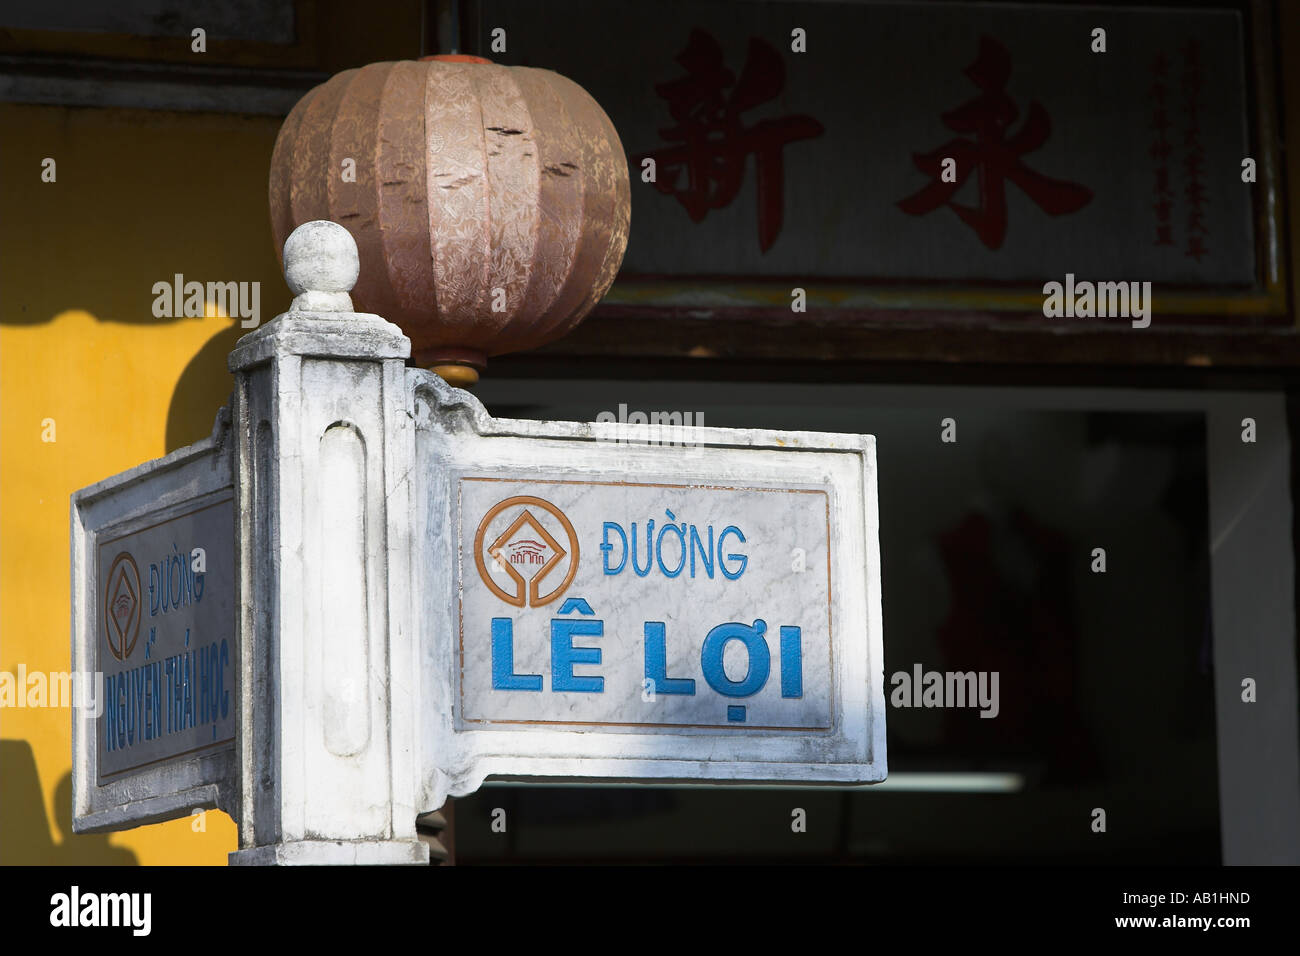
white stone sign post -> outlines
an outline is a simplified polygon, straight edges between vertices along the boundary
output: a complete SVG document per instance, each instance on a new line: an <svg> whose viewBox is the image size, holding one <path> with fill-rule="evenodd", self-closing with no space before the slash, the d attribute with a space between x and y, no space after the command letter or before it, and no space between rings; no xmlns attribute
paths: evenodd
<svg viewBox="0 0 1300 956"><path fill-rule="evenodd" d="M494 420L474 397L407 363L410 340L380 316L351 311L358 256L350 234L331 222L300 225L285 244L285 275L296 296L289 312L242 338L229 358L236 392L212 439L74 495L74 658L85 666L119 654L146 611L159 611L172 578L137 586L117 552L161 553L181 582L165 597L176 622L201 649L189 673L176 627L155 642L172 668L159 676L114 678L120 695L109 719L79 716L74 741L76 828L116 828L218 805L238 820L241 864L426 863L429 849L416 838L415 818L479 787L485 778L853 784L884 780L886 771L879 549L874 440L865 435ZM208 551L203 602L178 561L192 538L216 541L223 527L231 548ZM181 736L156 743L157 728L174 726Z"/></svg>
<svg viewBox="0 0 1300 956"><path fill-rule="evenodd" d="M240 851L231 856L234 863L427 863L428 850L415 836L414 777L417 640L409 610L413 529L410 519L412 429L403 402L409 342L397 327L374 315L354 313L348 293L359 274L355 244L345 230L331 223L310 223L295 231L285 245L285 274L295 297L290 312L240 339L229 360L235 378L234 411L238 481L239 588L241 596Z"/></svg>

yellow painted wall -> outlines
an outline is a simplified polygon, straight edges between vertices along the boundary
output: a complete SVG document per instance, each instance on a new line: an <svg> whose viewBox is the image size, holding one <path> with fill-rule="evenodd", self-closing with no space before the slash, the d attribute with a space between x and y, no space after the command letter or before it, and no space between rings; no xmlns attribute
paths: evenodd
<svg viewBox="0 0 1300 956"><path fill-rule="evenodd" d="M232 387L225 356L243 331L235 320L217 317L172 320L153 318L153 285L181 272L188 281L261 281L261 320L266 323L289 304L270 235L265 186L278 122L278 118L2 105L0 119L0 670L69 671L69 495L82 487L205 436ZM0 708L0 863L223 864L236 845L235 825L224 813L208 812L203 833L186 819L114 834L74 836L71 832L70 709ZM57 182L40 181L44 157L56 159ZM54 420L54 442L41 441L46 418Z"/></svg>

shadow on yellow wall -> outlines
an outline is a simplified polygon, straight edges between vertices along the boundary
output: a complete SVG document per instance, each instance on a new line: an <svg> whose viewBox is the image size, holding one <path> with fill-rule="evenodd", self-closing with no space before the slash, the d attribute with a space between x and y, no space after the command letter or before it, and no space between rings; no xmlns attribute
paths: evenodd
<svg viewBox="0 0 1300 956"><path fill-rule="evenodd" d="M72 794L71 773L65 774L54 789L53 821L47 820L45 799L31 746L25 741L0 739L0 777L4 782L4 811L0 815L0 846L6 847L5 863L11 865L87 864L130 865L139 863L136 854L129 849L112 845L108 834L73 834L72 829ZM45 826L33 826L40 820Z"/></svg>
<svg viewBox="0 0 1300 956"><path fill-rule="evenodd" d="M0 668L13 673L21 662L28 672L67 672L70 662L69 497L75 490L204 437L232 390L225 357L246 327L209 309L203 318L154 317L154 285L183 274L185 281L261 283L260 322L268 321L289 303L270 236L266 183L277 118L5 105L0 110L7 145L0 153L0 220L7 224L0 237L0 481ZM0 711L0 826L0 862L223 864L236 843L236 827L224 813L208 812L201 828L187 818L107 835L71 836L71 715L66 707L6 707ZM46 157L56 161L54 182L41 181Z"/></svg>

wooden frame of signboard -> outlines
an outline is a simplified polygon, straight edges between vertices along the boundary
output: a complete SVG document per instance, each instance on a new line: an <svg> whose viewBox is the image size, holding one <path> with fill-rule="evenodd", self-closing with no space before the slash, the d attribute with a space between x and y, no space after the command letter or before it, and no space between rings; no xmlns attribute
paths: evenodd
<svg viewBox="0 0 1300 956"><path fill-rule="evenodd" d="M190 26L186 26L184 34L169 36L83 30L11 29L0 31L0 53L20 56L91 57L193 65L266 67L269 61L282 68L319 68L321 64L320 15L317 4L306 0L292 0L294 39L290 44L260 40L207 36L205 53L196 55L191 48ZM191 26L204 27L199 16Z"/></svg>
<svg viewBox="0 0 1300 956"><path fill-rule="evenodd" d="M1043 289L1015 283L866 282L744 278L732 276L676 277L620 276L603 301L575 332L528 358L501 360L505 372L517 366L532 373L552 360L721 359L781 363L815 361L1105 365L1277 368L1300 365L1300 344L1288 272L1297 268L1296 251L1287 236L1287 215L1300 216L1284 185L1288 172L1300 172L1300 156L1284 165L1281 148L1282 108L1290 124L1300 128L1300 64L1287 64L1279 51L1289 43L1300 43L1300 10L1268 0L1197 4L1184 1L1157 4L1168 7L1232 7L1245 17L1248 65L1247 89L1253 120L1247 133L1258 176L1254 202L1257 274L1254 284L1244 289L1181 287L1153 295L1154 324L1140 333L1114 326L1048 323L1034 316L1043 306ZM807 313L790 313L790 290L795 284L807 290ZM1282 102L1279 83L1291 94Z"/></svg>

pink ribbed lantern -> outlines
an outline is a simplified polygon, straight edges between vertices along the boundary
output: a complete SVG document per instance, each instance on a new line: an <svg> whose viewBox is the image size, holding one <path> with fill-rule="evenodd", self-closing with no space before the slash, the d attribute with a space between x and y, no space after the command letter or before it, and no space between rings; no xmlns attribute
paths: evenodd
<svg viewBox="0 0 1300 956"><path fill-rule="evenodd" d="M396 322L411 339L414 359L459 385L474 382L490 355L537 347L563 335L580 322L612 284L625 252L629 221L629 183L625 155L613 125L598 104L579 86L552 71L496 65L477 57L451 56L374 64L341 73L307 93L286 118L274 146L269 189L273 232L278 250L295 227L310 220L331 220L345 226L357 241L361 273L352 294L356 307Z"/></svg>

